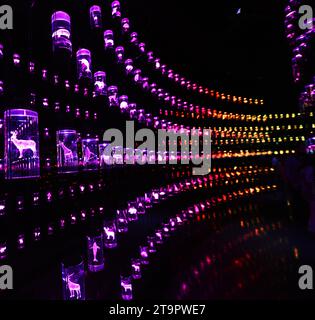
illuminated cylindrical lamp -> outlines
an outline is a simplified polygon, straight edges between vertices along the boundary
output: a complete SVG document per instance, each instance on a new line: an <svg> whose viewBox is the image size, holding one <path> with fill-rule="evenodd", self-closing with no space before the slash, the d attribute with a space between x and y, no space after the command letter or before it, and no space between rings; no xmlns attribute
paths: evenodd
<svg viewBox="0 0 315 320"><path fill-rule="evenodd" d="M91 138L87 139L82 139L82 150L83 166L86 168L94 169L98 168L99 164L98 145L98 139L92 138L94 139Z"/></svg>
<svg viewBox="0 0 315 320"><path fill-rule="evenodd" d="M30 110L22 109L13 109L5 111L4 116L5 155L5 179L32 178L40 177L39 143L38 113Z"/></svg>
<svg viewBox="0 0 315 320"><path fill-rule="evenodd" d="M53 14L51 18L52 30L52 37L53 51L55 52L58 50L65 50L69 51L70 55L72 53L71 30L71 21L70 16L66 13L62 11L58 11L54 13Z"/></svg>
<svg viewBox="0 0 315 320"><path fill-rule="evenodd" d="M117 63L123 63L124 59L124 54L125 50L124 47L120 46L118 46L117 48L116 46L115 53Z"/></svg>
<svg viewBox="0 0 315 320"><path fill-rule="evenodd" d="M96 29L98 29L102 28L102 14L101 7L96 5L95 5L90 8L90 22L91 28Z"/></svg>
<svg viewBox="0 0 315 320"><path fill-rule="evenodd" d="M93 272L97 272L103 270L104 268L104 250L103 235L101 234L97 236L87 236L88 257L88 267L89 271Z"/></svg>
<svg viewBox="0 0 315 320"><path fill-rule="evenodd" d="M112 107L117 107L119 105L118 94L118 87L116 86L110 86L108 89L108 94L109 106Z"/></svg>
<svg viewBox="0 0 315 320"><path fill-rule="evenodd" d="M127 111L129 106L128 101L128 96L124 95L122 96L120 96L119 99L119 106L122 112L123 112Z"/></svg>
<svg viewBox="0 0 315 320"><path fill-rule="evenodd" d="M107 30L105 31L104 32L104 44L105 50L110 49L112 49L114 46L114 35L112 30Z"/></svg>
<svg viewBox="0 0 315 320"><path fill-rule="evenodd" d="M77 65L77 69L78 79L86 78L88 79L92 79L91 62L92 62L91 57L91 53L89 50L85 49L81 49L76 52Z"/></svg>
<svg viewBox="0 0 315 320"><path fill-rule="evenodd" d="M107 155L106 148L111 144L106 143L103 143L99 144L99 149L100 163L100 167L105 167L107 165L111 164L111 162L110 155Z"/></svg>
<svg viewBox="0 0 315 320"><path fill-rule="evenodd" d="M123 300L132 300L133 298L133 292L132 281L132 277L130 276L121 276L120 280L121 282L121 296Z"/></svg>
<svg viewBox="0 0 315 320"><path fill-rule="evenodd" d="M133 60L131 59L127 59L125 62L125 67L126 73L127 75L131 74L134 68L133 64Z"/></svg>
<svg viewBox="0 0 315 320"><path fill-rule="evenodd" d="M85 300L85 283L84 262L82 261L79 263L74 265L70 265L63 263L62 266L62 274L63 292L63 296L64 300Z"/></svg>
<svg viewBox="0 0 315 320"><path fill-rule="evenodd" d="M115 18L119 18L121 17L121 13L120 2L118 1L113 1L111 5L112 11L112 17Z"/></svg>
<svg viewBox="0 0 315 320"><path fill-rule="evenodd" d="M73 171L77 170L78 166L78 161L77 138L77 132L74 130L70 130L66 129L57 131L57 165L60 171L67 172Z"/></svg>
<svg viewBox="0 0 315 320"><path fill-rule="evenodd" d="M104 96L107 94L106 77L106 73L103 71L99 71L94 73L94 88L95 96Z"/></svg>
<svg viewBox="0 0 315 320"><path fill-rule="evenodd" d="M114 248L117 246L116 229L117 231L115 221L105 221L103 222L104 240L104 246L107 248Z"/></svg>
<svg viewBox="0 0 315 320"><path fill-rule="evenodd" d="M130 29L130 22L128 18L125 18L121 20L121 26L123 33L128 33Z"/></svg>

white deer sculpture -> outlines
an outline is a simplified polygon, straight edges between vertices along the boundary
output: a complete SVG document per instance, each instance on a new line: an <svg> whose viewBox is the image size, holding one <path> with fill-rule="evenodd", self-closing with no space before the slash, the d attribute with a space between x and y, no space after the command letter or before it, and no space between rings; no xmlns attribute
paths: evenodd
<svg viewBox="0 0 315 320"><path fill-rule="evenodd" d="M132 291L132 284L127 283L129 284L127 284L123 282L121 284L125 292Z"/></svg>
<svg viewBox="0 0 315 320"><path fill-rule="evenodd" d="M23 152L30 149L33 153L33 157L37 156L36 155L36 142L32 140L21 140L17 139L17 131L13 131L15 132L11 132L11 137L9 138L9 142L12 142L18 150L19 152L19 158L22 158L23 156Z"/></svg>
<svg viewBox="0 0 315 320"><path fill-rule="evenodd" d="M110 228L106 227L104 227L105 235L106 233L107 240L113 240L114 242L115 238L115 231L110 230Z"/></svg>
<svg viewBox="0 0 315 320"><path fill-rule="evenodd" d="M64 157L65 162L72 161L73 161L73 153L70 149L65 146L64 142L59 141L59 146L63 149Z"/></svg>
<svg viewBox="0 0 315 320"><path fill-rule="evenodd" d="M140 273L140 266L135 264L133 266L134 270L136 273Z"/></svg>
<svg viewBox="0 0 315 320"><path fill-rule="evenodd" d="M76 298L77 300L81 298L81 289L80 285L72 281L71 281L70 277L74 274L72 272L72 274L67 276L66 279L67 285L70 292L70 298Z"/></svg>

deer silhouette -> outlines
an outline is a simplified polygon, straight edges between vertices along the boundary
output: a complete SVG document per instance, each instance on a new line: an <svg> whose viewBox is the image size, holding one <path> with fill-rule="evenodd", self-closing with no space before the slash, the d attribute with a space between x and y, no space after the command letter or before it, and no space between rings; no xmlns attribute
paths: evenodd
<svg viewBox="0 0 315 320"><path fill-rule="evenodd" d="M73 153L70 149L65 146L64 142L60 141L59 144L59 145L62 149L64 154L64 158L65 162L69 161L73 161Z"/></svg>
<svg viewBox="0 0 315 320"><path fill-rule="evenodd" d="M70 292L70 298L74 298L79 299L81 298L81 286L78 284L72 281L71 280L70 278L72 277L73 273L69 275L66 278L67 285Z"/></svg>
<svg viewBox="0 0 315 320"><path fill-rule="evenodd" d="M133 266L135 272L138 273L140 272L140 266L135 264Z"/></svg>
<svg viewBox="0 0 315 320"><path fill-rule="evenodd" d="M106 227L104 227L105 235L106 233L107 240L115 240L115 232L110 230L110 228Z"/></svg>
<svg viewBox="0 0 315 320"><path fill-rule="evenodd" d="M132 284L127 284L123 282L122 281L121 285L123 288L125 292L130 291L132 291Z"/></svg>
<svg viewBox="0 0 315 320"><path fill-rule="evenodd" d="M23 152L26 150L31 150L33 153L33 157L37 156L36 155L36 142L32 140L19 140L17 137L17 131L13 131L15 132L11 132L11 136L8 141L13 143L18 150L19 152L19 158L22 158L23 156Z"/></svg>

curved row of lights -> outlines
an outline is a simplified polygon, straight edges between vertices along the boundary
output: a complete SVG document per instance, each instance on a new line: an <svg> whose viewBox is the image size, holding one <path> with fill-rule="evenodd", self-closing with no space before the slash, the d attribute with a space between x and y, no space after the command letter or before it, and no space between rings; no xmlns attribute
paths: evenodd
<svg viewBox="0 0 315 320"><path fill-rule="evenodd" d="M200 94L200 95L212 97L219 101L227 101L240 104L259 105L264 105L264 100L262 99L234 96L230 94L210 89L199 84L186 79L186 78L176 73L166 65L161 63L160 59L154 55L153 51L147 51L145 42L139 42L138 32L131 32L130 21L128 18L122 18L120 1L113 1L111 5L112 11L112 18L119 22L122 32L129 37L129 43L138 49L141 54L146 56L146 61L157 71L164 77L170 79L173 83L178 84L183 88L189 91L193 91ZM101 24L95 25L93 17L97 9L97 15L101 17L101 7L96 7L92 7L90 11L91 19L91 24L95 27L102 28Z"/></svg>
<svg viewBox="0 0 315 320"><path fill-rule="evenodd" d="M154 231L152 236L148 236L148 242L139 246L139 256L131 260L131 274L126 276L127 275L121 275L121 298L124 300L133 300L133 290L132 284L135 280L139 280L142 276L141 271L142 268L147 266L150 262L150 256L160 250L162 245L173 233L186 224L190 223L195 220L200 222L200 216L205 216L206 211L216 208L217 205L228 202L238 200L245 197L259 193L269 191L273 191L277 189L277 186L265 185L253 185L252 187L240 189L233 192L224 193L196 203L181 211L173 217L169 218L156 229ZM126 284L130 284L129 285L126 291Z"/></svg>
<svg viewBox="0 0 315 320"><path fill-rule="evenodd" d="M232 113L207 109L204 107L195 106L191 105L186 112L184 111L177 111L173 109L160 109L160 115L171 116L180 118L203 119L232 120L250 122L265 122L269 120L288 119L297 119L304 116L303 113L260 114L254 115ZM91 92L88 88L82 87L78 84L71 85L70 81L66 79L62 80L58 74L50 74L46 68L41 68L32 61L29 61L25 64L30 75L38 75L42 81L51 83L55 86L62 88L67 92L73 92L76 94L81 94L85 97L94 97L100 95L104 95L108 94L108 90L111 92L117 90L115 86L106 86L106 72L95 72L94 79L95 90ZM83 117L86 119L92 119L96 120L98 116L97 112L90 114L89 110L82 110L76 107L75 112L76 117ZM17 68L21 67L21 55L16 53L12 57L13 66ZM48 97L42 97L40 103L44 108L48 108L50 104ZM0 79L0 95L5 94L5 83ZM37 102L35 93L32 93L29 98L32 105ZM0 60L4 59L4 46L0 43ZM57 101L52 107L57 111L60 111L60 105ZM69 105L65 112L72 112L71 107ZM313 118L313 111L308 115ZM157 92L156 86L152 91ZM101 84L102 86L102 90L98 89ZM182 106L183 102L178 101ZM167 100L169 96L166 95Z"/></svg>

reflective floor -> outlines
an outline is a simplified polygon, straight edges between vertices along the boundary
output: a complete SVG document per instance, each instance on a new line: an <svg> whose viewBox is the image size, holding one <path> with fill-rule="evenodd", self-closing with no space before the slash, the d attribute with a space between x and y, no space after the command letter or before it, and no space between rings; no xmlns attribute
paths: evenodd
<svg viewBox="0 0 315 320"><path fill-rule="evenodd" d="M142 267L142 278L133 282L133 300L188 300L247 299L294 299L315 297L313 292L305 292L298 288L298 270L301 265L308 264L315 266L315 240L307 232L307 218L303 210L295 211L286 205L283 192L275 191L229 202L195 216L189 222L182 226L160 245L156 253L150 254L149 264ZM176 202L171 199L153 209L130 227L128 234L122 235L119 241L119 247L106 253L105 271L93 274L86 273L86 299L91 300L120 299L119 276L126 271L131 259L137 255L139 246L145 237L143 231L146 235L161 223L161 217L173 216L179 202L183 207L195 199L196 195L192 194L190 199L186 196ZM16 280L16 288L13 299L62 299L59 257L50 256L46 247L47 262L39 269L34 268L32 276ZM73 233L73 244L59 242L59 246L79 246L81 240L79 233L76 241ZM45 255L37 258L45 260Z"/></svg>

